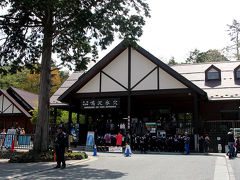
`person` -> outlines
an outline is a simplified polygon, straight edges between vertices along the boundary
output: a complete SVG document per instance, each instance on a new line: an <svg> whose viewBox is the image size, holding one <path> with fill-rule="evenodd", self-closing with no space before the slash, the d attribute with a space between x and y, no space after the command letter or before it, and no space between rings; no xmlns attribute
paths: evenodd
<svg viewBox="0 0 240 180"><path fill-rule="evenodd" d="M1 132L0 139L0 143L1 149L3 147L6 135L6 129L2 129L4 130Z"/></svg>
<svg viewBox="0 0 240 180"><path fill-rule="evenodd" d="M118 134L115 138L116 138L116 145L118 146L122 146L122 133L121 135L120 130Z"/></svg>
<svg viewBox="0 0 240 180"><path fill-rule="evenodd" d="M199 149L200 153L203 153L204 151L204 137L202 136L200 136L199 141Z"/></svg>
<svg viewBox="0 0 240 180"><path fill-rule="evenodd" d="M20 132L20 135L25 135L25 131L23 127Z"/></svg>
<svg viewBox="0 0 240 180"><path fill-rule="evenodd" d="M109 146L110 146L111 142L111 134L110 133L106 133L104 137L106 145Z"/></svg>
<svg viewBox="0 0 240 180"><path fill-rule="evenodd" d="M191 137L189 137L187 132L185 132L184 135L184 142L185 150L186 154L190 154L189 148L190 138Z"/></svg>
<svg viewBox="0 0 240 180"><path fill-rule="evenodd" d="M65 151L65 148L68 147L68 143L67 134L64 132L63 131L61 126L59 127L58 127L57 131L58 133L56 137L55 144L55 150L57 162L57 166L54 168L62 168L62 169L66 167L65 159L64 155ZM62 167L61 165L62 162Z"/></svg>
<svg viewBox="0 0 240 180"><path fill-rule="evenodd" d="M240 136L238 136L236 142L236 158L237 156L237 155L240 150Z"/></svg>
<svg viewBox="0 0 240 180"><path fill-rule="evenodd" d="M204 152L207 153L209 152L210 139L208 135L206 135L204 142Z"/></svg>
<svg viewBox="0 0 240 180"><path fill-rule="evenodd" d="M233 128L230 128L230 129L227 135L228 144L229 150L229 158L233 158L234 156L234 146L233 148L234 144L235 141L234 138Z"/></svg>

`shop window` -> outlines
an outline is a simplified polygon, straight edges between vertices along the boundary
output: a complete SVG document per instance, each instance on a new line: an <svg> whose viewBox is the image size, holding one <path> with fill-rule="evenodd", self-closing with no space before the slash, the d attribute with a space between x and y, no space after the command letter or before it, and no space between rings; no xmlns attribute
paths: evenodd
<svg viewBox="0 0 240 180"><path fill-rule="evenodd" d="M221 70L216 67L213 65L209 67L205 72L205 79L206 81L215 80L221 80Z"/></svg>
<svg viewBox="0 0 240 180"><path fill-rule="evenodd" d="M240 80L240 64L236 69L235 67L234 74L235 80Z"/></svg>

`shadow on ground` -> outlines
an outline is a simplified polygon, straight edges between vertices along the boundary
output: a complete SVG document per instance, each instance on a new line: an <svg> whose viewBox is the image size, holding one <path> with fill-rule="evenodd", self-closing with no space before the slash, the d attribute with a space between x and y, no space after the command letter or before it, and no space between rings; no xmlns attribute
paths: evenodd
<svg viewBox="0 0 240 180"><path fill-rule="evenodd" d="M68 166L66 169L60 170L62 169L55 169L47 170L43 172L32 174L26 175L28 176L22 176L18 178L25 179L117 179L127 175L127 174L116 171L111 171L107 169L98 169L88 168L88 165L70 165L72 166Z"/></svg>

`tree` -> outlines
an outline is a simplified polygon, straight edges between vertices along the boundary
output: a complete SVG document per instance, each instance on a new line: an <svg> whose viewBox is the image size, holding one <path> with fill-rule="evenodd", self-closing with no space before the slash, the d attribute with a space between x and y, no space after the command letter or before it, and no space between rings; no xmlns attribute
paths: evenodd
<svg viewBox="0 0 240 180"><path fill-rule="evenodd" d="M173 57L171 57L168 63L168 65L174 65L178 64L175 60L175 58Z"/></svg>
<svg viewBox="0 0 240 180"><path fill-rule="evenodd" d="M211 62L228 61L228 59L217 50L216 49L212 50L211 49L205 52L200 52L200 51L196 49L193 51L191 51L189 56L186 61L186 63L196 63Z"/></svg>
<svg viewBox="0 0 240 180"><path fill-rule="evenodd" d="M113 41L116 34L122 39L124 38L129 42L136 41L143 33L142 28L145 23L144 17L149 17L149 6L142 0L72 0L1 0L0 7L9 9L6 13L0 16L0 28L2 33L0 52L1 61L0 72L7 72L3 67L7 65L11 66L10 72L14 72L24 66L30 68L34 68L41 56L41 75L40 80L38 117L36 126L34 146L34 150L38 152L47 150L48 146L49 103L50 81L50 66L52 53L56 53L61 61L61 65L69 66L70 70L73 64L76 70L82 70L87 68L87 64L93 59L97 57L97 46L103 49Z"/></svg>
<svg viewBox="0 0 240 180"><path fill-rule="evenodd" d="M233 45L227 47L227 50L231 50L234 49L235 51L235 53L234 54L237 60L240 60L240 53L239 55L240 47L240 23L236 20L234 19L232 23L232 25L228 25L229 29L228 28L229 35L231 38L232 43L233 41Z"/></svg>

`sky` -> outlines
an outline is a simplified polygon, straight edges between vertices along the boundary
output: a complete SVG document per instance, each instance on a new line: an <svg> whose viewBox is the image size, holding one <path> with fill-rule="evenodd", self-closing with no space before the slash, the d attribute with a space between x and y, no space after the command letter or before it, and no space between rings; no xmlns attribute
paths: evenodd
<svg viewBox="0 0 240 180"><path fill-rule="evenodd" d="M220 50L230 44L230 38L227 31L228 27L227 25L232 23L233 19L240 21L240 0L147 0L151 10L151 18L146 19L146 24L143 29L143 33L138 44L158 58L159 58L166 63L173 56L177 62L184 62L189 55L190 52L196 48L203 52L212 49L216 49ZM116 40L106 50L99 52L99 60L115 47L121 40ZM90 68L93 64L91 62Z"/></svg>

